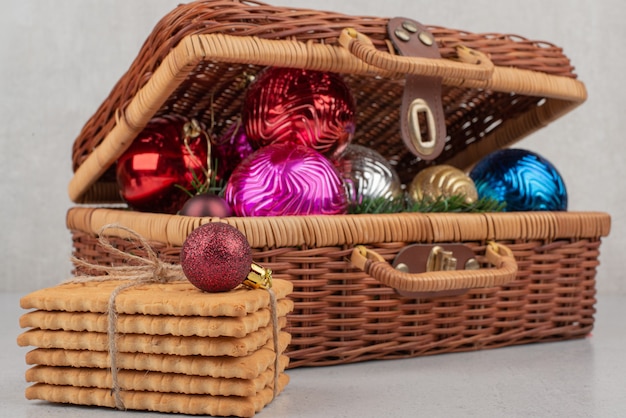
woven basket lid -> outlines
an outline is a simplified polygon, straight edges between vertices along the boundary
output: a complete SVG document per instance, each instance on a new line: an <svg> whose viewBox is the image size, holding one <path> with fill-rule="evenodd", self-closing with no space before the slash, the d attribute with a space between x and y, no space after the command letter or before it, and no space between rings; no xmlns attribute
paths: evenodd
<svg viewBox="0 0 626 418"><path fill-rule="evenodd" d="M494 65L493 75L485 81L443 77L442 99L447 135L443 152L433 161L421 160L407 150L401 138L399 118L405 75L373 67L350 54L338 43L343 30L352 28L367 38L378 52L393 56L394 49L387 35L388 18L350 16L331 12L277 7L247 0L202 0L178 6L159 21L141 48L136 58L80 132L73 145L73 175L69 187L70 198L77 203L100 203L121 202L115 178L115 162L152 117L173 114L197 119L212 127L212 133L217 136L226 131L239 117L247 79L268 66L291 66L341 72L357 100L357 130L352 142L374 148L393 163L404 182L408 182L422 168L429 164L447 163L462 168L468 168L489 152L508 146L565 114L586 99L585 86L576 77L573 66L560 48L549 43L532 41L519 36L498 34L477 34L435 26L426 26L434 38L444 62L456 62L458 46L464 46L485 55Z"/></svg>

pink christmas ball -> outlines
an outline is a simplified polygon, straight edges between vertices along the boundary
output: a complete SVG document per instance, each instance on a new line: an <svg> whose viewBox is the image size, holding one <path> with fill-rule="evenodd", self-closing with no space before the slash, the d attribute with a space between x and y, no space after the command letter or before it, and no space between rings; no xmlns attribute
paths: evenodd
<svg viewBox="0 0 626 418"><path fill-rule="evenodd" d="M309 147L286 144L274 144L260 149L243 161L233 173L226 186L225 198L237 216L275 216L323 214L328 215L345 213L348 205L344 184L337 170L327 158Z"/></svg>
<svg viewBox="0 0 626 418"><path fill-rule="evenodd" d="M233 289L242 283L249 273L252 262L252 251L246 238L239 230L228 224L215 222L202 225L191 232L183 244L180 256L181 266L186 277L195 287L208 292L223 292Z"/></svg>
<svg viewBox="0 0 626 418"><path fill-rule="evenodd" d="M199 194L189 199L183 206L179 212L179 215L195 217L218 217L223 218L232 216L232 211L228 204L222 197L212 194Z"/></svg>
<svg viewBox="0 0 626 418"><path fill-rule="evenodd" d="M246 133L253 146L257 149L275 143L288 143L305 145L331 158L338 156L350 142L355 130L355 116L356 110L355 101L349 88L340 75L334 73L275 67L271 67L261 74L257 80L249 87L244 103L243 118Z"/></svg>

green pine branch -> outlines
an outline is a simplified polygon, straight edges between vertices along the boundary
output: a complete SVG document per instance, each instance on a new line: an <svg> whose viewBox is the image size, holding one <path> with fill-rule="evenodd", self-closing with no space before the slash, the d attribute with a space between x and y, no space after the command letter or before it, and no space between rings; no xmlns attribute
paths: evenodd
<svg viewBox="0 0 626 418"><path fill-rule="evenodd" d="M200 194L205 194L209 193L222 196L224 192L225 186L223 179L218 182L216 177L217 169L217 160L215 160L213 164L214 169L211 170L210 177L203 182L198 176L195 170L190 170L192 177L191 188L192 186L192 191L187 190L186 188L178 184L174 185L185 192L190 198Z"/></svg>
<svg viewBox="0 0 626 418"><path fill-rule="evenodd" d="M435 199L427 198L418 202L407 202L404 198L391 199L380 198L372 199L364 199L361 203L350 208L349 214L370 214L393 213L407 212L436 213L446 212L451 213L472 213L499 212L503 211L505 207L505 203L489 198L483 198L471 203L466 203L464 195L454 195L456 196L445 197L441 196Z"/></svg>

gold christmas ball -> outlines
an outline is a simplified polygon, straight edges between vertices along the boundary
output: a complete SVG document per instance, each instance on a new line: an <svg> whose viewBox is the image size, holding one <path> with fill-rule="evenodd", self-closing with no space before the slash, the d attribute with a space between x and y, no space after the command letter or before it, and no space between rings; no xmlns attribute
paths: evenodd
<svg viewBox="0 0 626 418"><path fill-rule="evenodd" d="M435 200L441 197L446 198L461 195L465 196L465 202L469 204L478 200L478 194L473 180L461 170L449 165L435 165L420 171L414 178L408 187L407 192L410 199L415 202L423 201L425 198Z"/></svg>

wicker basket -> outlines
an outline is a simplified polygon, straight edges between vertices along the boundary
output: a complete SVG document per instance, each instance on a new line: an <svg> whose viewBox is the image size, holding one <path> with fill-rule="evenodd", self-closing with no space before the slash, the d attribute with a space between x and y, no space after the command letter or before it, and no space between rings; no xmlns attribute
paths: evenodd
<svg viewBox="0 0 626 418"><path fill-rule="evenodd" d="M293 280L295 308L289 319L291 367L342 363L476 349L586 336L593 326L595 277L600 239L609 233L610 217L604 213L544 212L475 214L412 214L320 216L216 219L142 213L102 205L121 202L114 176L115 161L150 120L157 115L177 114L207 122L212 118L215 136L227 130L238 117L246 78L271 65L340 72L358 99L356 142L374 148L393 163L405 183L428 164L445 163L466 169L489 152L506 147L573 109L585 100L587 92L559 47L518 37L493 34L480 35L433 26L425 27L437 44L441 58L398 56L388 33L390 19L348 16L327 12L278 8L252 1L201 1L179 6L159 22L130 67L80 133L73 146L74 175L68 188L71 199L80 204L97 204L70 208L66 222L73 235L75 255L88 261L113 264L121 262L98 248L96 232L107 223L121 223L149 239L164 260L176 262L182 243L193 229L206 222L227 222L245 233L253 249L255 261L272 269L276 277ZM441 83L440 103L445 117L445 144L435 158L417 158L405 141L400 112L408 77L429 77ZM480 270L409 274L390 268L400 253L413 244L462 245L478 262ZM125 236L111 237L119 248L141 252ZM370 258L357 269L359 254ZM221 110L215 114L209 103Z"/></svg>

